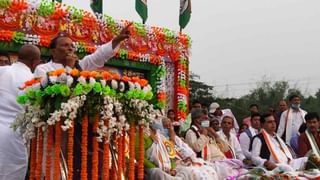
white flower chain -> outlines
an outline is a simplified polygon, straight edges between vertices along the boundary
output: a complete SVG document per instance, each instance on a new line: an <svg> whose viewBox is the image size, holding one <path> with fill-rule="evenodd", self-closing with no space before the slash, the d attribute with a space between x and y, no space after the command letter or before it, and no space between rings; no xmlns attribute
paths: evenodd
<svg viewBox="0 0 320 180"><path fill-rule="evenodd" d="M62 103L61 106L62 107L58 110L55 110L48 119L47 122L48 125L53 125L57 122L60 121L61 118L66 118L63 125L60 127L65 131L71 127L73 127L73 121L76 117L78 109L82 107L83 106L86 99L86 95L80 95L82 96L77 96L69 99L66 103Z"/></svg>

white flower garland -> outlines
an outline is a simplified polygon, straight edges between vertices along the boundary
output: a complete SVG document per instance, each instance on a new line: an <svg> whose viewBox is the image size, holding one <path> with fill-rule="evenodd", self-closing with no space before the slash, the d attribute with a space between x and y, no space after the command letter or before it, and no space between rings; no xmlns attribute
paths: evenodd
<svg viewBox="0 0 320 180"><path fill-rule="evenodd" d="M66 118L64 121L64 125L61 126L64 132L65 131L72 127L73 127L73 121L76 117L78 109L82 107L83 106L86 99L86 95L83 94L83 95L70 98L66 103L61 103L61 107L59 110L55 110L48 119L47 122L48 125L53 125L57 122L61 120L61 118Z"/></svg>

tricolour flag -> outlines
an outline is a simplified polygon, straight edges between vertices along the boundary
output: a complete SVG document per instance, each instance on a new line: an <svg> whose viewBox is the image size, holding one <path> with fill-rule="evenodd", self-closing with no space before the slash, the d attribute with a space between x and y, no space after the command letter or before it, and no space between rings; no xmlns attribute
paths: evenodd
<svg viewBox="0 0 320 180"><path fill-rule="evenodd" d="M136 0L136 3L135 8L138 14L139 14L143 21L143 25L146 21L148 16L147 1L148 0Z"/></svg>
<svg viewBox="0 0 320 180"><path fill-rule="evenodd" d="M180 29L181 29L185 28L189 21L191 16L191 0L180 0L180 12L179 21Z"/></svg>
<svg viewBox="0 0 320 180"><path fill-rule="evenodd" d="M103 13L103 5L102 1L104 0L91 0L90 6L93 11L101 14Z"/></svg>

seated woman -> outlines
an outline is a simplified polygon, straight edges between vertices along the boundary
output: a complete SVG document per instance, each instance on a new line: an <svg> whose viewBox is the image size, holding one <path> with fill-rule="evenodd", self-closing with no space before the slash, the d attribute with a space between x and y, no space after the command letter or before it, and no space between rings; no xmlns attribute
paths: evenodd
<svg viewBox="0 0 320 180"><path fill-rule="evenodd" d="M151 130L149 138L153 141L152 145L146 150L146 155L148 159L165 172L179 179L180 178L185 180L210 179L218 179L216 171L211 167L204 164L204 162L199 159L195 158L195 153L184 147L185 145L181 139L175 136L174 130L170 120L167 119L171 126L170 131L171 136L170 140L161 134L162 125L157 122L153 122L151 125ZM180 147L176 146L171 142L172 138Z"/></svg>

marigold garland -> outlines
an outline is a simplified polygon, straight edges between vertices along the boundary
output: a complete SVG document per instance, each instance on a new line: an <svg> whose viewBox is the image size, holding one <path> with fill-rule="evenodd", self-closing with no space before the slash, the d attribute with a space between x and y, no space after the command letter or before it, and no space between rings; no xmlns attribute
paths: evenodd
<svg viewBox="0 0 320 180"><path fill-rule="evenodd" d="M121 135L117 138L117 142L118 148L117 146L118 156L118 169L117 176L118 174L118 179L122 179L121 178L123 172L122 167L122 161L123 157L122 152L122 134L119 134Z"/></svg>
<svg viewBox="0 0 320 180"><path fill-rule="evenodd" d="M98 176L99 162L99 144L96 136L93 136L92 139L93 152L92 157L92 180L98 180ZM97 131L99 119L99 114L97 114L93 123L93 132L96 133Z"/></svg>
<svg viewBox="0 0 320 180"><path fill-rule="evenodd" d="M143 180L144 178L144 135L143 131L144 129L143 125L139 125L139 147L138 151L139 151L138 157L139 155L138 164L138 180Z"/></svg>
<svg viewBox="0 0 320 180"><path fill-rule="evenodd" d="M123 173L124 175L126 170L125 167L126 169L126 165L125 161L126 163L125 159L126 160L125 156L126 142L126 132L124 128L123 130L122 145L122 158L123 156L122 161L122 167Z"/></svg>
<svg viewBox="0 0 320 180"><path fill-rule="evenodd" d="M51 164L52 154L53 138L53 126L48 126L47 133L47 141L46 158L46 165L45 170L46 176L45 174L46 179L51 179Z"/></svg>
<svg viewBox="0 0 320 180"><path fill-rule="evenodd" d="M115 164L116 163L112 162L111 173L111 178L116 180L117 179L117 175L116 171Z"/></svg>
<svg viewBox="0 0 320 180"><path fill-rule="evenodd" d="M109 143L104 143L103 150L103 179L105 180L109 180L109 166L110 162L109 157L110 159L109 152ZM106 119L105 124L108 128L108 120L107 121Z"/></svg>
<svg viewBox="0 0 320 180"><path fill-rule="evenodd" d="M129 134L129 158L128 179L130 180L134 180L134 176L135 166L134 162L135 158L135 146L134 148L135 140L135 125L133 124L130 125Z"/></svg>
<svg viewBox="0 0 320 180"><path fill-rule="evenodd" d="M68 180L72 180L73 178L73 159L74 137L74 125L75 127L74 123L73 125L68 131L68 141L67 150L68 150L67 154L68 172ZM73 121L72 122L73 124Z"/></svg>
<svg viewBox="0 0 320 180"><path fill-rule="evenodd" d="M36 153L37 147L37 134L31 141L31 154L30 169L30 174L29 178L30 180L34 180L35 178L36 161L36 159L37 151Z"/></svg>
<svg viewBox="0 0 320 180"><path fill-rule="evenodd" d="M58 121L55 126L55 139L54 156L54 180L59 180L60 178L60 158L61 142L61 121Z"/></svg>
<svg viewBox="0 0 320 180"><path fill-rule="evenodd" d="M38 141L37 145L38 143L37 158L36 169L35 178L38 180L38 179L41 180L42 172L42 167L43 151L43 133L41 127L39 128L37 128L38 134Z"/></svg>
<svg viewBox="0 0 320 180"><path fill-rule="evenodd" d="M88 142L88 115L86 115L83 117L82 126L81 149L81 175L80 173L81 179L88 179L87 168L87 158L88 152L87 154Z"/></svg>

